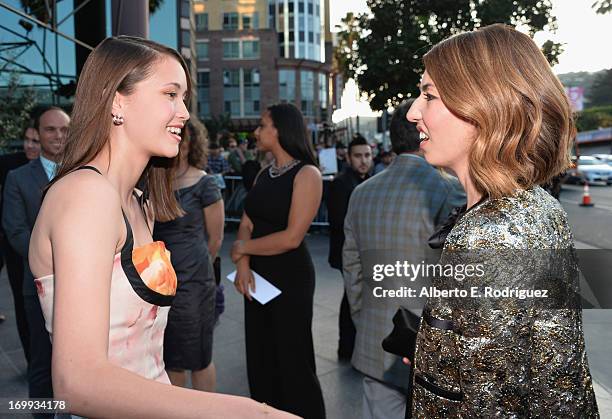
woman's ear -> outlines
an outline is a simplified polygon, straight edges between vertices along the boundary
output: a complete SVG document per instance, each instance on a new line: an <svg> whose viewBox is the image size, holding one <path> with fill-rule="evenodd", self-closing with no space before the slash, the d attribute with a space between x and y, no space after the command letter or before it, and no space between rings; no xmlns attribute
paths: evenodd
<svg viewBox="0 0 612 419"><path fill-rule="evenodd" d="M118 115L123 116L123 114L125 110L126 101L126 97L117 91L113 99L112 108L112 114L114 115Z"/></svg>

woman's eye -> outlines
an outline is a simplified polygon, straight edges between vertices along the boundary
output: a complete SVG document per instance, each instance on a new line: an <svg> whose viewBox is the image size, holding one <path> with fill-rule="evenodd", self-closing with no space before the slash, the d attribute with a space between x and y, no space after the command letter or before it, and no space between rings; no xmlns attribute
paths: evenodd
<svg viewBox="0 0 612 419"><path fill-rule="evenodd" d="M172 98L174 98L178 95L177 94L176 92L167 92L169 93L165 93Z"/></svg>
<svg viewBox="0 0 612 419"><path fill-rule="evenodd" d="M428 93L425 93L423 94L425 98L427 101L431 101L431 100L435 99L435 96L432 95Z"/></svg>

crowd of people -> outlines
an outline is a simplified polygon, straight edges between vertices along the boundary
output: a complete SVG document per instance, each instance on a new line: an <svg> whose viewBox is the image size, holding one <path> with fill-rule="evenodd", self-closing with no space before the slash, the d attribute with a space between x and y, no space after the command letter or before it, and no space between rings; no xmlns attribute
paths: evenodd
<svg viewBox="0 0 612 419"><path fill-rule="evenodd" d="M363 376L363 418L446 417L599 417L586 355L580 306L545 308L508 301L499 306L484 298L469 308L459 298L431 297L416 305L407 298L375 298L373 266L398 261L414 265L427 261L470 265L476 251L486 268L476 285L526 285L514 266L501 264L498 251L569 250L567 265L575 265L571 232L561 205L539 187L568 167L574 128L568 99L539 49L529 37L505 25L493 25L443 40L426 54L419 96L396 107L390 125L391 150L380 150L376 163L368 140L356 134L346 146L336 144L339 172L325 192L316 153L302 113L292 104L274 104L265 108L251 143L224 133L209 142L206 127L190 115L186 104L192 88L187 66L177 51L148 40L124 36L107 38L91 53L80 76L72 112L54 107L41 109L24 130L24 151L2 159L2 250L13 294L19 334L28 364L29 397L67 400L73 415L99 417L326 418L324 399L316 371L312 326L316 272L305 238L324 196L329 218L329 264L341 275L345 290L340 304L338 358L349 361ZM243 176L245 200L237 235L229 256L236 267L235 290L244 296L246 367L251 398L215 393L216 375L212 351L214 329L223 308L217 265L224 232L223 176L231 173ZM254 299L258 275L282 291L265 305ZM577 277L556 283L558 295L570 295ZM450 288L455 278L442 275L432 277L435 288ZM555 265L538 265L538 278L556 278ZM396 293L411 282L398 279L385 284ZM388 342L401 327L398 349L389 349Z"/></svg>

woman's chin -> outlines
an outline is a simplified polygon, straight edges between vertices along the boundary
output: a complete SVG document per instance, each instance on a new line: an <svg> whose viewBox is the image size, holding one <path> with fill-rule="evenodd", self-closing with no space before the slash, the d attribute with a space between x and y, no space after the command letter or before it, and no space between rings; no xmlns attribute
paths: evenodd
<svg viewBox="0 0 612 419"><path fill-rule="evenodd" d="M177 156L179 151L179 148L178 144L174 146L165 147L163 150L159 150L154 156L168 158L173 158Z"/></svg>

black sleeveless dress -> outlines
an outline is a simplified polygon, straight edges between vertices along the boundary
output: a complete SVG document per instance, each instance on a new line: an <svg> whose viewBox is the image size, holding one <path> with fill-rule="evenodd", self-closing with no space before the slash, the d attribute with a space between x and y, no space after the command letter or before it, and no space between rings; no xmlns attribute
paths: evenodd
<svg viewBox="0 0 612 419"><path fill-rule="evenodd" d="M281 295L264 305L245 299L245 322L248 378L252 398L308 419L325 418L325 410L321 389L316 373L314 350L311 330L315 281L314 265L304 241L295 249L275 256L250 256L250 267L281 290ZM272 179L267 168L262 172L245 200L245 211L253 223L252 239L256 239L286 229L292 199L294 178L305 163L301 163L281 176Z"/></svg>

